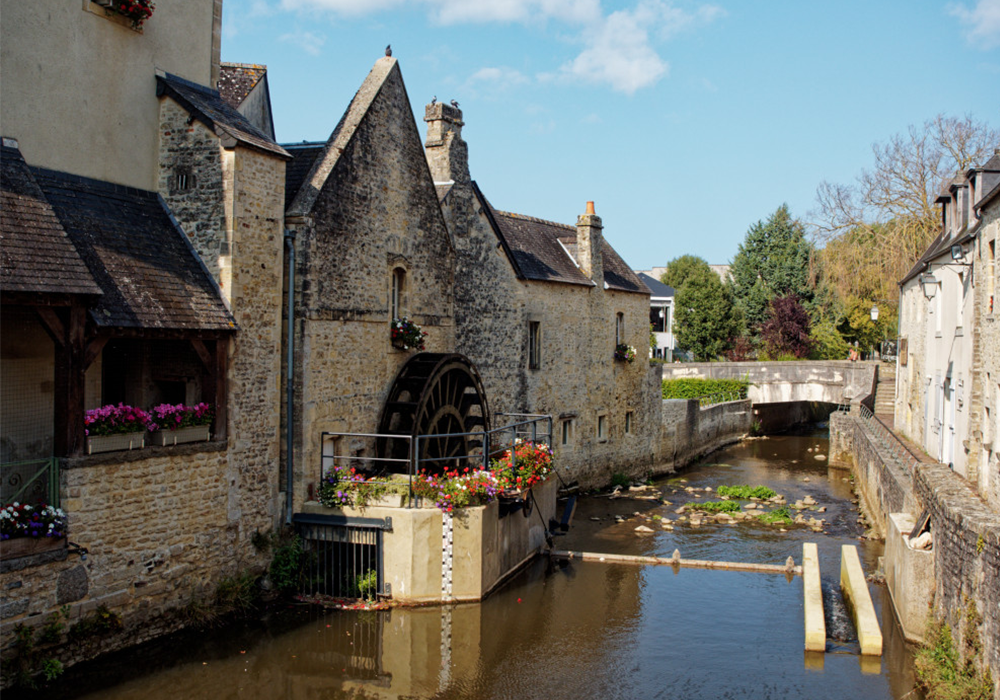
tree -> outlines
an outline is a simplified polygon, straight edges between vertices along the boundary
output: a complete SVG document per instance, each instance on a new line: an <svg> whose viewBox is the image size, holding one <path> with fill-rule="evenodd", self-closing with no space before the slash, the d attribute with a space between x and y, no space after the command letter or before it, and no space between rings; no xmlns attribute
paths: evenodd
<svg viewBox="0 0 1000 700"><path fill-rule="evenodd" d="M961 119L940 115L918 127L910 126L906 133L893 136L885 145L873 145L874 166L861 172L854 185L843 185L823 182L817 191L818 208L812 226L815 239L826 244L822 262L832 284L842 299L854 296L864 300L895 299L897 282L905 275L939 232L940 222L935 203L937 196L956 173L984 161L1000 140L1000 132L968 116Z"/></svg>
<svg viewBox="0 0 1000 700"><path fill-rule="evenodd" d="M752 334L757 334L768 317L770 303L776 298L794 296L802 303L809 304L813 298L813 276L811 268L811 244L806 240L803 226L792 217L787 206L783 204L764 222L759 221L750 227L733 260L730 269L733 297L743 313L748 328Z"/></svg>
<svg viewBox="0 0 1000 700"><path fill-rule="evenodd" d="M695 256L685 255L671 261L661 280L676 289L674 330L679 346L688 351L698 360L710 360L715 358L729 347L731 340L738 334L740 323L729 291L704 260Z"/></svg>
<svg viewBox="0 0 1000 700"><path fill-rule="evenodd" d="M810 318L797 296L789 295L775 298L769 303L767 320L760 326L760 335L763 348L766 354L775 359L781 359L789 356L800 359L807 357L812 349L813 342L810 336Z"/></svg>

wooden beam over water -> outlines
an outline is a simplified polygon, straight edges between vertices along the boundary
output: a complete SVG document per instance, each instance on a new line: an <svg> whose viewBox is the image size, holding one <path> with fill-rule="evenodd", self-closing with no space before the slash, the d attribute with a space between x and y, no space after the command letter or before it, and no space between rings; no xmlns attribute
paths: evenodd
<svg viewBox="0 0 1000 700"><path fill-rule="evenodd" d="M562 550L550 550L549 556L556 559L611 563L620 564L677 566L681 568L693 568L757 572L779 574L802 575L802 567L794 565L794 561L791 557L782 565L685 559L680 558L679 551L675 550L674 556L670 558L633 555L598 553Z"/></svg>

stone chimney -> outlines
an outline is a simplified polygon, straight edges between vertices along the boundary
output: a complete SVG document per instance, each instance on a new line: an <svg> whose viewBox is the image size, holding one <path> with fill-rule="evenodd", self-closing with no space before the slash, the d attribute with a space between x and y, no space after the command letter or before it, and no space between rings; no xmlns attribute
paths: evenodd
<svg viewBox="0 0 1000 700"><path fill-rule="evenodd" d="M577 262L581 270L597 284L598 288L603 289L604 285L604 280L602 250L603 245L602 224L600 217L596 215L593 201L587 201L586 212L578 217L577 224Z"/></svg>
<svg viewBox="0 0 1000 700"><path fill-rule="evenodd" d="M468 162L468 148L461 135L461 127L465 124L462 120L462 111L456 107L442 103L436 102L426 106L424 121L428 123L425 153L434 182L440 183L452 181L459 185L468 185L471 181Z"/></svg>

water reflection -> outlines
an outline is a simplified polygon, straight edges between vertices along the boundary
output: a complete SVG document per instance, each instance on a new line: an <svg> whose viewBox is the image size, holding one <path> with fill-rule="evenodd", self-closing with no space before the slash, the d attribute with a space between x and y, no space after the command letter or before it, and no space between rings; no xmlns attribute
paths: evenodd
<svg viewBox="0 0 1000 700"><path fill-rule="evenodd" d="M260 625L188 638L171 651L149 649L76 670L49 696L96 699L259 698L329 699L348 698L831 698L901 698L912 690L911 661L882 588L872 587L882 626L885 654L881 660L860 657L852 628L836 593L841 543L858 544L866 571L874 570L881 547L861 541L846 474L814 458L827 452L824 438L812 435L754 441L722 451L683 474L688 483L661 481L668 498L681 502L683 485L766 484L792 501L809 494L826 507L826 533L789 529L788 533L754 523L675 528L640 538L633 529L646 515L672 513L672 507L649 501L589 499L581 504L572 533L556 542L559 548L668 556L678 547L684 557L780 563L790 554L800 561L802 541L818 542L828 611L828 654L804 654L802 580L771 574L629 566L574 562L555 564L540 560L482 604L359 612L293 611L265 618ZM98 689L102 674L138 672L149 659L157 659L166 668Z"/></svg>

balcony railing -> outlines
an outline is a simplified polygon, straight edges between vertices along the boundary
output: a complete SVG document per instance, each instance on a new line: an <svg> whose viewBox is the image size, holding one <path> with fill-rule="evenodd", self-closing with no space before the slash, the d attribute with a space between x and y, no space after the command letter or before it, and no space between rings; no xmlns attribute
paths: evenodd
<svg viewBox="0 0 1000 700"><path fill-rule="evenodd" d="M34 503L41 501L59 508L60 503L59 482L59 459L55 457L43 459L4 463L0 464L0 472L2 479L0 486L0 500L4 504L15 502Z"/></svg>

